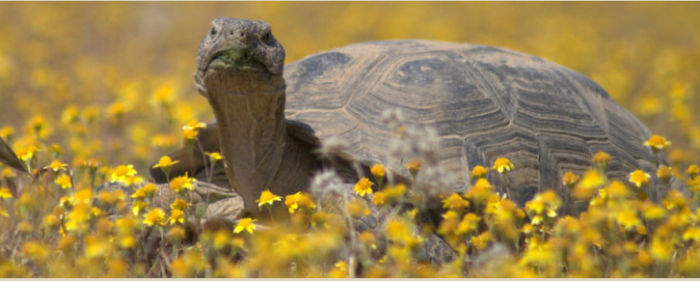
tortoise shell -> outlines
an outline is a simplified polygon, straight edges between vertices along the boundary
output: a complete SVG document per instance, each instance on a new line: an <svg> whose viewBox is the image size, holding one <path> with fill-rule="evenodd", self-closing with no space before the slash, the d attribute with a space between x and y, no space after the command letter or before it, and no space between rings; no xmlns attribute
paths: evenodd
<svg viewBox="0 0 700 281"><path fill-rule="evenodd" d="M379 119L386 108L400 108L405 118L414 124L427 125L436 128L442 142L440 166L458 177L458 189L469 188L470 172L475 165L490 167L498 157L507 157L516 168L505 175L518 194L512 198L521 205L539 192L554 188L562 197L569 198L569 190L562 185L561 177L568 170L579 175L592 167L591 159L596 152L603 151L613 156L606 169L606 176L626 182L629 173L638 168L650 174L656 170L655 158L648 147L642 146L651 133L638 119L610 98L604 89L590 79L570 69L540 58L500 48L478 45L412 40L359 43L316 54L285 66L284 75L287 84L286 117L309 125L321 141L336 135L350 142L349 153L367 161L381 163L393 171L408 173L401 162L390 162L387 151L388 141L397 134ZM647 192L654 201L666 191L666 187L657 179L653 179ZM504 184L498 173L489 173L488 180L495 185Z"/></svg>

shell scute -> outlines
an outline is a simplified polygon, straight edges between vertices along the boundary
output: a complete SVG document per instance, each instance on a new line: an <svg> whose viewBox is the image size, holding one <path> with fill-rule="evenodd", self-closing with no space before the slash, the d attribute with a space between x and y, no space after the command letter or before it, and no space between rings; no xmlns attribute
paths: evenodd
<svg viewBox="0 0 700 281"><path fill-rule="evenodd" d="M581 173L591 167L590 159L599 149L608 153L614 158L608 165L608 174L611 178L624 180L627 174L635 169L652 170L655 164L651 152L641 144L650 134L643 124L613 100L598 84L576 72L543 59L504 49L486 46L413 40L355 44L310 57L287 66L288 117L307 123L314 128L321 140L333 134L343 135L351 144L350 153L371 162L381 162L394 171L407 173L399 161L389 159L387 148L394 135L381 120L382 111L391 108L400 108L408 122L435 127L442 139L441 166L460 178L456 190L469 189L471 168L477 165L490 166L497 157L508 157L517 168L506 175L510 186L518 191L513 198L522 204L536 193L548 189L555 189L563 196L570 195L560 182L565 171ZM493 174L488 177L493 184L503 186L500 175ZM663 184L654 181L652 188L663 189Z"/></svg>

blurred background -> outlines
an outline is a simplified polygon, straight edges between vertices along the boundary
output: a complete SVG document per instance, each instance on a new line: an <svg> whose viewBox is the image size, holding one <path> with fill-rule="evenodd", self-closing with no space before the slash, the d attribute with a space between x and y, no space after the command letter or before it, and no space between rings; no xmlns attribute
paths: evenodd
<svg viewBox="0 0 700 281"><path fill-rule="evenodd" d="M181 126L190 120L209 121L213 115L205 99L197 94L193 84L196 53L201 40L209 30L211 20L222 16L264 20L271 23L275 35L286 49L288 63L323 50L364 41L409 38L465 42L503 47L545 58L580 72L602 85L614 99L640 118L655 133L666 136L673 144L667 155L677 169L683 170L691 163L697 163L700 150L700 113L696 110L700 94L700 2L541 3L503 2L490 3L354 2L321 3L299 2L126 3L14 3L2 2L0 6L0 135L19 149L36 142L46 150L51 144L59 144L64 150L63 161L76 166L88 158L95 158L107 165L134 164L143 175L147 166L165 153L182 145Z"/></svg>

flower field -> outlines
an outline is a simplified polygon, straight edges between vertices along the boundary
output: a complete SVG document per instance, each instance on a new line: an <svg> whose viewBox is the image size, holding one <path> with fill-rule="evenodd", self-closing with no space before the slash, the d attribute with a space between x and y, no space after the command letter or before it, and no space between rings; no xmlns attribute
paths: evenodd
<svg viewBox="0 0 700 281"><path fill-rule="evenodd" d="M0 277L700 277L700 210L700 113L694 110L700 101L700 3L571 3L433 3L361 2L323 3L292 2L132 3L4 3L0 3L0 135L11 146L30 175L0 163ZM204 211L191 202L191 193L202 184L187 175L168 177L169 184L157 185L149 182L148 168L159 168L166 174L179 162L163 156L176 148L197 145L198 131L214 116L205 98L197 94L192 78L197 49L213 18L222 16L266 20L285 49L288 63L320 51L364 41L413 38L493 45L539 56L581 72L603 86L615 100L643 121L654 135L644 143L652 153L669 161L652 171L630 171L627 181L609 180L604 172L611 156L602 151L594 155L588 173L565 173L562 183L579 199L591 200L586 212L576 217L562 215L560 209L566 199L545 191L520 208L505 194L497 194L485 175L510 173L518 165L499 157L490 167L471 167L472 188L464 193L440 194L441 220L434 226L419 219L429 207L419 189L387 180L389 172L380 163L371 168L372 179L363 178L346 189L338 188L338 175L328 173L317 176L308 193L276 194L264 190L257 201L260 208L284 207L291 219L243 218L233 224L201 230L198 220ZM672 191L660 202L651 202L642 191L654 176L667 184L676 177L688 190ZM156 201L161 188L173 192L174 199L161 205ZM413 176L425 169L418 160L406 166ZM223 159L219 153L206 154L211 165ZM106 189L97 187L115 183L124 188Z"/></svg>

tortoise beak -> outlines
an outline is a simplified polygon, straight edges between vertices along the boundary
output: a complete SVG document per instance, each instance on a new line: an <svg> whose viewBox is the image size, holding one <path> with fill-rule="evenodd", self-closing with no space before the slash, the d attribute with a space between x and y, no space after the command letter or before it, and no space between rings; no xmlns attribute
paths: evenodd
<svg viewBox="0 0 700 281"><path fill-rule="evenodd" d="M218 59L223 59L227 60L231 63L235 63L244 60L261 63L268 72L277 75L281 75L282 73L285 54L281 44L275 40L272 46L264 44L258 44L258 41L253 44L237 44L237 42L228 42L223 39L216 38L218 42L214 42L211 47L203 51L198 58L197 67L197 72L206 73L214 61Z"/></svg>

